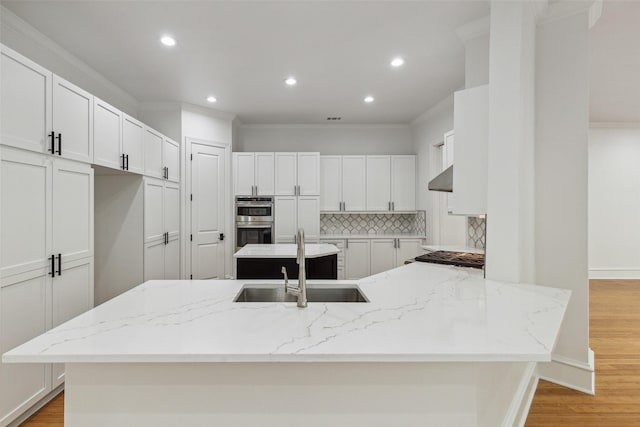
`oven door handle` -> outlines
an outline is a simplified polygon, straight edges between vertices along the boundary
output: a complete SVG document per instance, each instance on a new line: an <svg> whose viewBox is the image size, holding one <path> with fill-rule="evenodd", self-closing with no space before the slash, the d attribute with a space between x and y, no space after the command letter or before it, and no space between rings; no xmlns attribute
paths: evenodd
<svg viewBox="0 0 640 427"><path fill-rule="evenodd" d="M263 207L273 207L273 204L269 203L256 204L248 203L238 203L237 202L236 207L248 207L252 208Z"/></svg>
<svg viewBox="0 0 640 427"><path fill-rule="evenodd" d="M250 224L245 225L243 224L236 224L236 228L240 229L245 228L272 228L272 224L270 223L268 224L254 224L256 225Z"/></svg>

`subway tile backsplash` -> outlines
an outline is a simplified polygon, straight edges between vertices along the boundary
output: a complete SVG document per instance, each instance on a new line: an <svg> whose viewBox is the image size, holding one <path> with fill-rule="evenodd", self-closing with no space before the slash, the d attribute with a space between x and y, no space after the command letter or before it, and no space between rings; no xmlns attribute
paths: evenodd
<svg viewBox="0 0 640 427"><path fill-rule="evenodd" d="M395 234L402 233L413 234L424 236L426 232L426 211L418 211L414 214L371 213L363 214L320 214L320 234Z"/></svg>

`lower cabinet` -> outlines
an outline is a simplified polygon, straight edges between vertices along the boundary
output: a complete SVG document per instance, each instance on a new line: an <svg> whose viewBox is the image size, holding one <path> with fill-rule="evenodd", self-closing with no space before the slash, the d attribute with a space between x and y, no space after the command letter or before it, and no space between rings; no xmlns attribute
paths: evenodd
<svg viewBox="0 0 640 427"><path fill-rule="evenodd" d="M330 240L322 239L321 243L332 244L336 246L340 251L337 255L337 280L345 280L345 241L340 239L338 240Z"/></svg>
<svg viewBox="0 0 640 427"><path fill-rule="evenodd" d="M274 209L275 211L275 243L291 243L295 242L295 238L298 228L303 228L305 232L305 243L311 243L318 242L320 235L320 196L276 196Z"/></svg>
<svg viewBox="0 0 640 427"><path fill-rule="evenodd" d="M347 239L345 242L345 279L350 280L359 279L370 275L370 239Z"/></svg>
<svg viewBox="0 0 640 427"><path fill-rule="evenodd" d="M396 239L373 239L371 242L371 269L370 274L372 275L395 268L397 264L396 259Z"/></svg>

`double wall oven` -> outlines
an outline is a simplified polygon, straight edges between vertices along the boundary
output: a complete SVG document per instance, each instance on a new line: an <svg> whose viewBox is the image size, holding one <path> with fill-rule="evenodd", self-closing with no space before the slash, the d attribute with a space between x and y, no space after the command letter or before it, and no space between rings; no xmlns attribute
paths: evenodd
<svg viewBox="0 0 640 427"><path fill-rule="evenodd" d="M237 196L235 204L236 222L236 250L247 244L269 244L273 243L274 231L274 201L273 197L267 196L255 197L241 196Z"/></svg>

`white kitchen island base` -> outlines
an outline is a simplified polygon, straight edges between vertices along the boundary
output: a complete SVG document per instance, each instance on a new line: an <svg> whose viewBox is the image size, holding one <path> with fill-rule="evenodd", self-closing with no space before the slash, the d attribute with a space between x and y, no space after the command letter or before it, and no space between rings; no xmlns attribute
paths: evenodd
<svg viewBox="0 0 640 427"><path fill-rule="evenodd" d="M225 426L325 426L330 427L387 426L508 426L521 424L527 412L529 400L525 394L536 363L479 362L351 363L73 363L67 364L65 403L65 426L84 426Z"/></svg>

